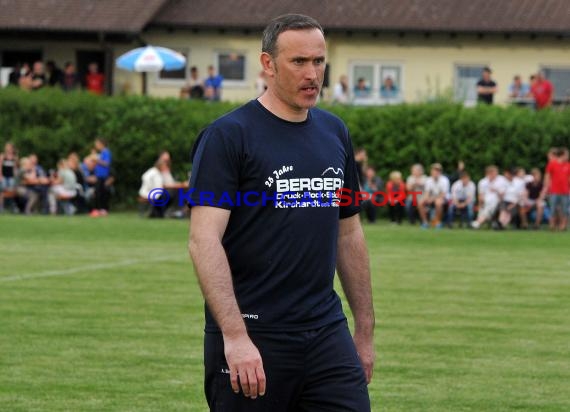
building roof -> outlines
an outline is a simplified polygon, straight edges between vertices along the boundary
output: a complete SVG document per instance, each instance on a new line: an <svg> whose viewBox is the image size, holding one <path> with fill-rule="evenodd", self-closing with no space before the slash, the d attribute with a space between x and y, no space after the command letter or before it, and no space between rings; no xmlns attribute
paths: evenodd
<svg viewBox="0 0 570 412"><path fill-rule="evenodd" d="M5 30L88 32L138 33L143 29L167 0L28 0L0 0L0 29Z"/></svg>
<svg viewBox="0 0 570 412"><path fill-rule="evenodd" d="M548 33L570 35L570 0L278 0L42 0L0 0L0 30L31 31L130 33L140 33L144 28L154 26L180 28L227 29L262 29L272 17L287 13L302 13L315 17L327 31L393 31L499 33Z"/></svg>
<svg viewBox="0 0 570 412"><path fill-rule="evenodd" d="M326 30L381 31L459 32L490 33L545 33L570 34L570 1L565 0L304 0L170 0L152 21L153 25L174 27L261 29L272 18L282 14L295 12L309 15L317 19Z"/></svg>

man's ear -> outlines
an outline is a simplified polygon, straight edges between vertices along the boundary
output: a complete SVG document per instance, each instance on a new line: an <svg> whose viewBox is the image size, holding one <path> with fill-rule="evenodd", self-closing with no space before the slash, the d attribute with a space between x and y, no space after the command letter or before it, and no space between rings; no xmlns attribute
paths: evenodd
<svg viewBox="0 0 570 412"><path fill-rule="evenodd" d="M274 59L268 53L264 52L262 52L260 56L260 62L266 76L271 77L273 77L275 73L275 66Z"/></svg>

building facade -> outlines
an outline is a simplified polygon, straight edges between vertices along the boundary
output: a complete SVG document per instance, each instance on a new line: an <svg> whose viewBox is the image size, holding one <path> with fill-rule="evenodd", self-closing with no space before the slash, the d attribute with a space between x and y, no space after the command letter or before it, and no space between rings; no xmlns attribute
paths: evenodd
<svg viewBox="0 0 570 412"><path fill-rule="evenodd" d="M299 12L314 16L321 22L327 32L328 64L325 98L330 97L331 90L341 75L348 75L351 100L355 96L354 89L359 79L363 79L369 91L366 99L355 99L359 103L416 102L444 98L473 103L476 98L475 85L484 67L490 67L498 84L497 103L508 103L509 87L514 75L520 75L526 83L530 75L542 69L555 85L555 99L562 102L570 98L570 3L564 0L506 0L499 2L484 0L457 0L451 3L445 0L357 1L351 2L332 0L325 2L286 0L277 4L267 0L249 1L243 0L208 2L200 0L182 0L128 1L117 9L116 1L102 0L96 4L106 10L84 10L79 2L60 0L62 7L77 8L65 21L52 16L57 11L48 6L25 20L18 13L18 8L0 18L0 61L5 84L7 74L17 62L38 60L75 63L83 76L88 62L97 61L106 75L108 92L114 94L138 94L144 92L152 96L177 97L189 78L189 67L196 66L203 77L211 64L224 78L222 99L241 102L256 97L256 81L260 71L259 59L261 30L272 17L288 12ZM182 52L187 58L187 68L181 71L141 74L118 70L113 63L120 54L143 44L161 45ZM389 76L397 89L397 99L381 99L380 88ZM36 4L43 1L9 0L7 2Z"/></svg>

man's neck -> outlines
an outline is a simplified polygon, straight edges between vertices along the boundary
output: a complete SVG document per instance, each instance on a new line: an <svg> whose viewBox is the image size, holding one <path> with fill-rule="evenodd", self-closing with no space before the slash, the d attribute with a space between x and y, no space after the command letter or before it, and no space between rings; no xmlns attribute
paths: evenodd
<svg viewBox="0 0 570 412"><path fill-rule="evenodd" d="M257 99L265 108L276 116L284 120L291 122L302 122L306 120L308 115L308 109L305 109L297 111L289 107L283 102L278 98L272 94L268 89L264 94Z"/></svg>

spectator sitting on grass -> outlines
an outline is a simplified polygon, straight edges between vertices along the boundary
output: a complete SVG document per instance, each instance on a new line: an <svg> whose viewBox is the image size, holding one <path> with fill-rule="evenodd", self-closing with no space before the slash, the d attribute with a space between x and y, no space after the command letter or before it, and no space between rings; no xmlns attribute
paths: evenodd
<svg viewBox="0 0 570 412"><path fill-rule="evenodd" d="M57 212L57 201L59 197L67 198L70 200L76 196L77 190L77 181L75 173L70 169L66 159L61 159L58 163L57 168L58 166L57 175L52 180L48 196L50 214L55 215Z"/></svg>
<svg viewBox="0 0 570 412"><path fill-rule="evenodd" d="M162 205L153 205L154 201L159 200L153 196L151 200L148 195L151 195L155 189L164 189L164 174L168 169L167 161L159 158L153 167L147 170L142 176L142 184L138 192L140 197L149 201L153 207L150 215L151 219L155 217L160 218L164 218L164 212L168 206L168 204Z"/></svg>
<svg viewBox="0 0 570 412"><path fill-rule="evenodd" d="M521 186L515 177L515 170L505 169L503 174L507 181L508 182L505 188L504 194L500 206L500 211L498 221L498 229L505 229L514 217L518 216L519 210L518 211L519 206L522 202L524 186Z"/></svg>
<svg viewBox="0 0 570 412"><path fill-rule="evenodd" d="M543 216L545 203L542 193L543 189L542 174L539 168L533 168L531 172L533 179L531 182L527 182L523 193L522 206L519 213L521 222L521 228L526 229L528 226L529 215L533 210L535 213L535 220L533 228L538 229L541 224Z"/></svg>
<svg viewBox="0 0 570 412"><path fill-rule="evenodd" d="M90 155L85 157L81 165L81 170L83 175L85 179L84 190L84 195L87 205L91 205L93 203L95 196L95 187L97 182L97 178L94 173L97 162L97 155Z"/></svg>
<svg viewBox="0 0 570 412"><path fill-rule="evenodd" d="M0 213L3 209L4 203L3 191L12 191L15 187L15 180L18 170L18 157L17 152L13 144L9 142L7 142L4 147L4 151L0 154Z"/></svg>
<svg viewBox="0 0 570 412"><path fill-rule="evenodd" d="M422 228L429 228L429 215L432 208L435 210L435 228L442 228L442 217L449 190L449 181L447 177L442 174L442 166L438 162L431 165L429 178L427 178L422 198L418 204L418 209L422 222Z"/></svg>
<svg viewBox="0 0 570 412"><path fill-rule="evenodd" d="M392 223L400 225L404 216L406 195L405 184L403 181L401 172L397 171L392 171L389 176L389 181L386 186L386 191L389 199L388 201L389 215Z"/></svg>
<svg viewBox="0 0 570 412"><path fill-rule="evenodd" d="M370 166L366 168L364 181L362 184L362 190L366 192L370 195L370 199L365 200L362 204L362 208L365 212L369 223L375 223L377 214L377 210L376 206L372 201L372 196L377 192L382 190L383 183L381 178L377 176L374 168Z"/></svg>
<svg viewBox="0 0 570 412"><path fill-rule="evenodd" d="M37 193L42 213L47 214L48 210L47 197L49 186L49 179L44 168L39 164L39 160L37 154L31 153L28 157L35 171L37 178L37 184L31 186L30 188Z"/></svg>
<svg viewBox="0 0 570 412"><path fill-rule="evenodd" d="M79 156L76 152L73 152L68 155L67 160L68 167L72 170L75 175L77 184L76 183L77 192L76 196L73 201L74 205L79 212L83 212L87 210L87 206L85 194L86 184L85 176L82 169Z"/></svg>
<svg viewBox="0 0 570 412"><path fill-rule="evenodd" d="M451 201L448 212L448 224L449 228L452 228L454 219L457 212L461 215L462 221L465 217L467 221L467 225L470 225L474 216L474 203L476 191L475 185L466 171L459 172L459 179L451 187Z"/></svg>
<svg viewBox="0 0 570 412"><path fill-rule="evenodd" d="M18 201L25 214L30 215L32 211L40 199L40 193L35 189L37 185L47 184L48 180L45 176L38 176L37 169L32 161L29 157L22 157L20 161L19 169L16 180Z"/></svg>
<svg viewBox="0 0 570 412"><path fill-rule="evenodd" d="M497 166L492 165L486 168L486 176L478 183L479 210L477 220L473 221L471 225L473 229L479 229L482 224L488 221L493 221L495 220L498 207L506 189L508 183L504 176L499 175Z"/></svg>
<svg viewBox="0 0 570 412"><path fill-rule="evenodd" d="M414 201L419 202L421 201L427 177L424 173L424 167L420 164L414 164L411 168L411 172L406 181L406 190L408 194L406 201L406 210L410 224L415 225L417 205L414 205ZM415 192L415 198L412 192Z"/></svg>

